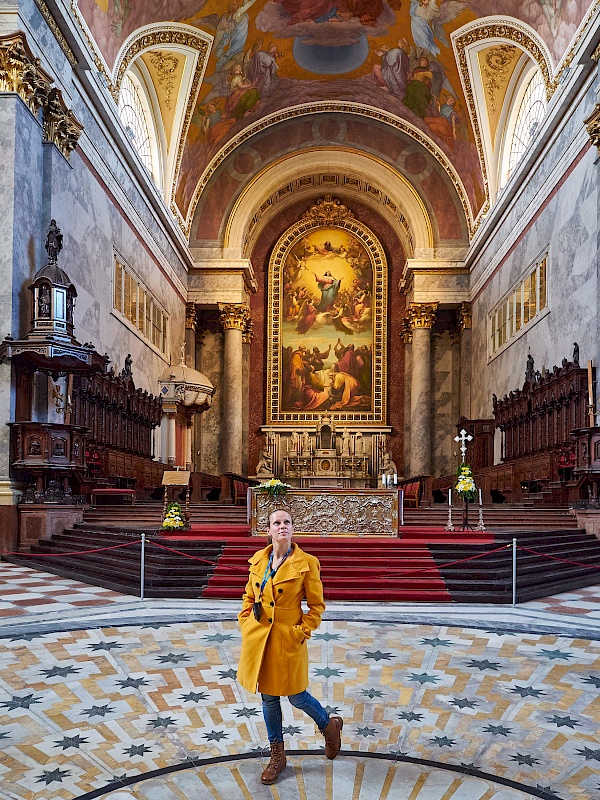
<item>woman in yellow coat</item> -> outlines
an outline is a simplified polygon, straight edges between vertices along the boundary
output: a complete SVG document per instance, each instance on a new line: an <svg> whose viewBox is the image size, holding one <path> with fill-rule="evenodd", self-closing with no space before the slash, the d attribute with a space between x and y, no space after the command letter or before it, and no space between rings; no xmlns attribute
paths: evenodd
<svg viewBox="0 0 600 800"><path fill-rule="evenodd" d="M273 784L286 765L283 738L280 696L286 695L292 704L306 713L315 721L325 738L325 755L332 760L340 750L343 721L339 716L330 716L320 703L308 692L308 658L306 641L319 625L325 608L318 558L302 551L292 540L293 526L291 515L283 509L270 514L268 532L272 543L251 558L248 582L244 591L242 608L238 618L242 634L242 646L237 675L238 682L248 691L261 693L265 721L271 749L271 759L261 778L262 783ZM308 613L302 613L302 599L307 601Z"/></svg>

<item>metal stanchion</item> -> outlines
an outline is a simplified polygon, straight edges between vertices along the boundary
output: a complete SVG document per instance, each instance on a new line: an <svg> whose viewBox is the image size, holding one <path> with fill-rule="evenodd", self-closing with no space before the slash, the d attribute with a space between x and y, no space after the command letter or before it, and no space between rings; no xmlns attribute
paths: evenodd
<svg viewBox="0 0 600 800"><path fill-rule="evenodd" d="M512 542L512 604L514 608L516 605L517 579L517 539L513 537Z"/></svg>
<svg viewBox="0 0 600 800"><path fill-rule="evenodd" d="M142 532L141 537L141 551L140 574L140 598L143 602L144 598L145 572L145 548L146 534Z"/></svg>
<svg viewBox="0 0 600 800"><path fill-rule="evenodd" d="M404 524L404 490L400 488L400 525L403 526Z"/></svg>
<svg viewBox="0 0 600 800"><path fill-rule="evenodd" d="M447 531L454 531L455 529L452 522L452 491L450 488L448 491L448 521L444 529Z"/></svg>

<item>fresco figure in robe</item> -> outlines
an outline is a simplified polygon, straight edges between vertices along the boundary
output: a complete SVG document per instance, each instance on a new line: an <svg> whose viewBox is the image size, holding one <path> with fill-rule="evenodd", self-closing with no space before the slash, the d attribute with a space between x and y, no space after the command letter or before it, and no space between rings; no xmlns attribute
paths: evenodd
<svg viewBox="0 0 600 800"><path fill-rule="evenodd" d="M333 306L340 286L341 280L337 280L332 276L330 271L326 271L322 277L315 275L318 287L321 293L321 298L316 311L327 311Z"/></svg>

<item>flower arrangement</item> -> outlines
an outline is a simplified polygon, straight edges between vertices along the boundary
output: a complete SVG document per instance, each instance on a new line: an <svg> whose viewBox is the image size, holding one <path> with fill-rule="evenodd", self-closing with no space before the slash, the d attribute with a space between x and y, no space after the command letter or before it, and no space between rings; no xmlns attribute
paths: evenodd
<svg viewBox="0 0 600 800"><path fill-rule="evenodd" d="M277 479L273 478L260 484L256 487L258 492L269 497L276 500L279 496L287 494L288 489L292 489L291 485L285 483Z"/></svg>
<svg viewBox="0 0 600 800"><path fill-rule="evenodd" d="M455 488L455 490L460 498L467 502L474 502L477 498L477 491L470 466L466 464L461 464L458 469L457 474L457 482Z"/></svg>
<svg viewBox="0 0 600 800"><path fill-rule="evenodd" d="M186 524L181 511L181 506L176 502L170 502L167 507L165 518L160 529L167 530L178 530L186 528Z"/></svg>

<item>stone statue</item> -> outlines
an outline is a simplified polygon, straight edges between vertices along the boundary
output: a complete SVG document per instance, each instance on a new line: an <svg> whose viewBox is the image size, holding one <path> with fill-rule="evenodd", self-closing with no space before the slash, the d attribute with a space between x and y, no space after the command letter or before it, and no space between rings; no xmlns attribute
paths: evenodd
<svg viewBox="0 0 600 800"><path fill-rule="evenodd" d="M302 452L311 453L311 443L310 436L307 430L302 433Z"/></svg>
<svg viewBox="0 0 600 800"><path fill-rule="evenodd" d="M355 456L360 457L364 456L364 441L362 433L360 431L356 433L354 443L354 452Z"/></svg>
<svg viewBox="0 0 600 800"><path fill-rule="evenodd" d="M534 365L534 360L530 352L527 357L527 363L525 375L525 380L529 382L533 382L535 376Z"/></svg>
<svg viewBox="0 0 600 800"><path fill-rule="evenodd" d="M47 252L50 263L56 263L58 254L62 249L63 236L54 219L52 219L49 226L45 243L45 248Z"/></svg>
<svg viewBox="0 0 600 800"><path fill-rule="evenodd" d="M573 364L576 368L580 366L579 359L579 346L577 342L576 341L573 345L573 353L572 360Z"/></svg>
<svg viewBox="0 0 600 800"><path fill-rule="evenodd" d="M395 463L392 459L390 451L385 451L382 460L381 475L397 475L397 468Z"/></svg>
<svg viewBox="0 0 600 800"><path fill-rule="evenodd" d="M344 429L342 433L342 439L341 443L342 447L342 453L341 451L342 456L350 456L350 434L348 430Z"/></svg>
<svg viewBox="0 0 600 800"><path fill-rule="evenodd" d="M256 476L273 476L272 456L268 444L268 439L265 445L260 451L259 459L256 470Z"/></svg>
<svg viewBox="0 0 600 800"><path fill-rule="evenodd" d="M128 354L125 359L124 367L121 373L121 377L132 377L132 359L131 354Z"/></svg>
<svg viewBox="0 0 600 800"><path fill-rule="evenodd" d="M298 450L299 436L298 432L295 430L293 430L289 441L288 452L291 453L296 453L297 455Z"/></svg>
<svg viewBox="0 0 600 800"><path fill-rule="evenodd" d="M39 289L38 296L38 318L50 318L50 290L48 284L42 284Z"/></svg>

